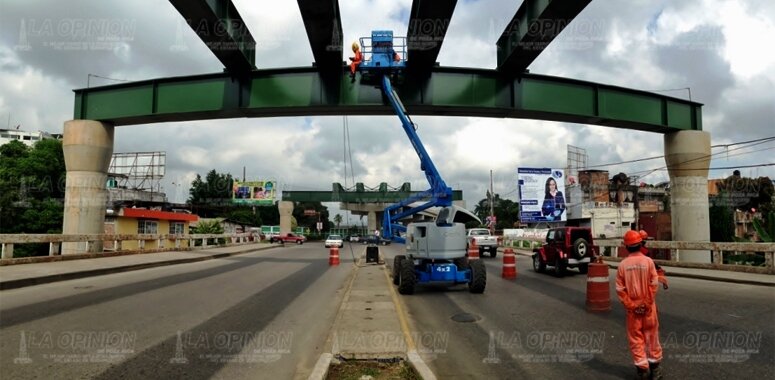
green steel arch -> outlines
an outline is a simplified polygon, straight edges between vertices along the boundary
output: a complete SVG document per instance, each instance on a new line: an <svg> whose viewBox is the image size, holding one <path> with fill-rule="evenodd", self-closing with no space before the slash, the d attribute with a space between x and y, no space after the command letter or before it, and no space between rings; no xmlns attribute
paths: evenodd
<svg viewBox="0 0 775 380"><path fill-rule="evenodd" d="M248 76L236 77L226 73L164 78L75 90L74 118L103 121L117 126L124 125L225 118L330 115L393 115L392 110L383 100L380 89L371 84L352 83L340 72L321 73L316 67L252 70ZM643 91L572 79L525 73L516 77L506 76L496 70L442 67L436 67L427 75L401 78L395 86L410 115L464 116L535 119L597 125L662 133L684 130L702 130L701 103Z"/></svg>

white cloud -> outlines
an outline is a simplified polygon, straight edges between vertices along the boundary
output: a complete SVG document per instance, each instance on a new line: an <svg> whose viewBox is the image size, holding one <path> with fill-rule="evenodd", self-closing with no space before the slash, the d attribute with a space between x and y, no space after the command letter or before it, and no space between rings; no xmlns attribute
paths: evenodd
<svg viewBox="0 0 775 380"><path fill-rule="evenodd" d="M531 72L649 90L691 87L693 99L704 102L703 121L714 141L729 142L772 135L775 70L775 50L768 47L775 38L771 5L727 0L706 0L691 3L661 0L633 2L624 7L614 0L595 0L530 67ZM28 35L31 51L13 50L20 42L20 20L76 18L75 5L19 3L4 8L0 23L0 127L11 114L11 124L21 123L25 129L61 132L63 122L73 117L73 87L85 87L88 73L121 79L137 80L221 71L221 66L168 2L143 1L89 7L82 17L111 18L134 21L136 28L130 39L107 50L68 52L43 47L42 42L63 42L59 36L44 38ZM168 166L164 186L176 201L184 201L188 192L181 185L212 169L240 176L245 166L248 177L275 178L290 190L326 190L332 182L344 182L342 117L329 117L236 119L119 127L116 133L116 151L168 151ZM514 191L516 166L564 166L566 144L587 148L591 165L623 161L663 154L662 135L600 127L530 120L435 117L415 117L422 140L448 184L463 190L470 205L482 198L489 181L489 171L494 170L496 192L504 194ZM428 188L415 153L394 117L349 117L355 180L374 186L383 181L395 187L408 180L416 190ZM443 66L496 67L495 43L521 2L517 0L459 1L438 59ZM309 66L313 59L296 1L234 0L258 44L256 62L259 67ZM346 60L350 42L369 35L372 29L393 29L397 35L405 34L411 0L340 1ZM662 160L611 166L611 172L644 173L665 164ZM737 166L771 161L771 150L723 161ZM667 178L663 170L645 177L651 181ZM775 177L774 168L763 168L757 173ZM686 98L682 91L664 93ZM99 85L113 82L91 78Z"/></svg>

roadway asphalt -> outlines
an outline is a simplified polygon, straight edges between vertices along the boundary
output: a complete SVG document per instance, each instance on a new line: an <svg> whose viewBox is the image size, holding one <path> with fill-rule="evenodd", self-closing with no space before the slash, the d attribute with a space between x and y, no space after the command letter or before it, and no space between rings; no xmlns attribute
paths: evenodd
<svg viewBox="0 0 775 380"><path fill-rule="evenodd" d="M77 279L0 291L0 378L238 378L306 379L320 355L329 351L330 333L352 270L352 257L362 252L363 245L344 246L339 267L328 267L328 251L316 242L298 246L291 245L210 260ZM500 278L502 254L495 259L486 258L488 285L484 295L470 294L464 285L452 289L419 287L415 295L398 297L408 316L410 333L422 358L439 379L521 378L563 379L570 378L630 379L633 370L626 343L623 312L611 287L613 311L606 314L591 314L585 311L586 276L575 273L562 278L532 272L529 256L517 256L518 279L509 281ZM775 293L773 287L670 277L670 289L658 295L665 370L670 378L769 378L775 371ZM403 246L380 247L388 264ZM98 265L78 259L64 267ZM136 255L136 260L147 260L151 255ZM20 266L7 272L35 269ZM101 266L113 258L99 260Z"/></svg>
<svg viewBox="0 0 775 380"><path fill-rule="evenodd" d="M611 283L612 311L604 314L590 314L585 309L586 275L575 273L562 278L533 272L529 256L517 256L518 277L515 281L501 279L502 258L500 254L496 259L485 258L488 274L487 289L483 295L470 294L465 286L450 288L419 288L414 295L400 297L406 306L414 335L419 336L418 351L439 379L518 378L564 379L574 378L615 379L630 378L635 374L625 335L625 316ZM670 290L659 290L658 303L666 374L672 379L727 378L770 378L775 370L775 288L684 278L670 278ZM383 250L390 264L399 247L394 246ZM612 269L609 274L614 279L615 273Z"/></svg>
<svg viewBox="0 0 775 380"><path fill-rule="evenodd" d="M98 379L181 378L199 379L214 378L269 378L276 379L307 378L323 350L351 269L352 258L344 252L339 267L328 267L328 250L318 244L307 244L300 246L291 245L234 256L186 264L153 268L0 291L0 378L94 378Z"/></svg>

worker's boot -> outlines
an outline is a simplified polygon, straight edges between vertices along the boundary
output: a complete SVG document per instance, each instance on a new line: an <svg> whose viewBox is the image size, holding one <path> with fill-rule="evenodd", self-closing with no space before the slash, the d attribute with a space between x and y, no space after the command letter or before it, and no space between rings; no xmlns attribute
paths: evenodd
<svg viewBox="0 0 775 380"><path fill-rule="evenodd" d="M634 379L637 380L646 380L650 379L650 372L648 368L643 368L635 366L637 371Z"/></svg>
<svg viewBox="0 0 775 380"><path fill-rule="evenodd" d="M661 369L660 363L649 363L649 367L651 374L651 379L655 380L659 380L663 378L662 371L662 367Z"/></svg>

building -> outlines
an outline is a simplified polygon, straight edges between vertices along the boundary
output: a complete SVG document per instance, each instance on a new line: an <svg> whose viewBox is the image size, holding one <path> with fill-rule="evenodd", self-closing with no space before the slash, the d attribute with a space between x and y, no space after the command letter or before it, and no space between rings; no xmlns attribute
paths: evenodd
<svg viewBox="0 0 775 380"><path fill-rule="evenodd" d="M616 185L610 180L608 171L600 170L581 170L578 174L578 184L566 184L566 190L568 197L567 225L586 227L590 227L595 238L620 238L636 222L638 187L628 183L620 185Z"/></svg>
<svg viewBox="0 0 775 380"><path fill-rule="evenodd" d="M0 129L0 145L3 145L12 141L16 140L21 142L28 146L31 146L35 143L44 139L61 139L61 135L53 135L43 131L31 132L14 129Z"/></svg>
<svg viewBox="0 0 775 380"><path fill-rule="evenodd" d="M154 209L121 207L117 210L108 209L105 221L105 234L129 234L176 235L181 236L189 234L190 223L198 221L199 217L186 212L173 212ZM160 240L149 240L140 242L135 240L122 241L121 250L129 250L171 248L183 248L188 247L188 241L180 240L177 247L175 239L164 239ZM106 242L104 250L117 250L115 243Z"/></svg>

